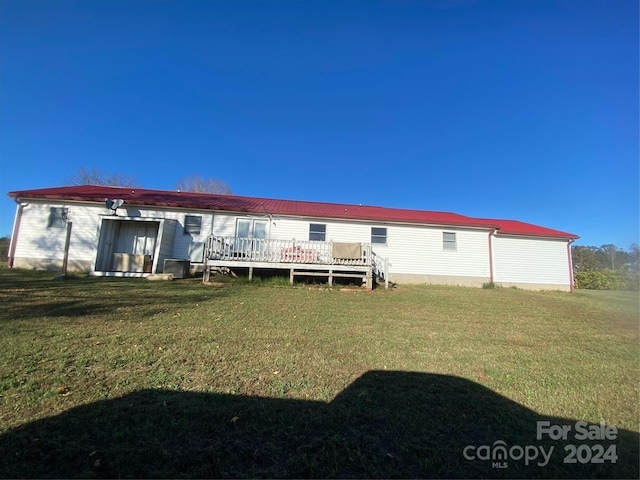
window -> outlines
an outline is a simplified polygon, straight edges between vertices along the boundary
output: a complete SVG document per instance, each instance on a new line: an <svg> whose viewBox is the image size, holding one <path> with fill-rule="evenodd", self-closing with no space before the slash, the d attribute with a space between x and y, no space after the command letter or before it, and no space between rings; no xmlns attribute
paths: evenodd
<svg viewBox="0 0 640 480"><path fill-rule="evenodd" d="M267 230L268 222L259 220L243 219L237 219L236 230L236 237L238 238L267 239Z"/></svg>
<svg viewBox="0 0 640 480"><path fill-rule="evenodd" d="M456 240L456 233L444 232L443 233L443 250L455 250L457 249Z"/></svg>
<svg viewBox="0 0 640 480"><path fill-rule="evenodd" d="M371 244L387 244L387 228L375 227L371 227Z"/></svg>
<svg viewBox="0 0 640 480"><path fill-rule="evenodd" d="M310 224L309 231L309 241L326 241L326 224Z"/></svg>
<svg viewBox="0 0 640 480"><path fill-rule="evenodd" d="M199 216L185 215L184 235L199 235L201 231L202 218L203 217Z"/></svg>
<svg viewBox="0 0 640 480"><path fill-rule="evenodd" d="M64 207L50 207L50 213L48 223L48 228L65 228L68 215L68 209Z"/></svg>

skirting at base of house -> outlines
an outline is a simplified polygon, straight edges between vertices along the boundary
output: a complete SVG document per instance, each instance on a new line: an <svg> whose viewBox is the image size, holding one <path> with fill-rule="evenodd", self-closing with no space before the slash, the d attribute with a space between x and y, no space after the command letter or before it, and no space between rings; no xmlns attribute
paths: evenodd
<svg viewBox="0 0 640 480"><path fill-rule="evenodd" d="M399 284L429 284L476 287L481 287L491 280L487 277L478 277L456 276L417 274L395 273L390 273L389 276L390 281ZM570 285L554 284L526 283L512 282L499 282L495 281L496 286L505 288L514 287L527 290L542 290L565 291L571 291Z"/></svg>
<svg viewBox="0 0 640 480"><path fill-rule="evenodd" d="M509 288L513 287L525 290L533 290L540 291L544 290L553 291L562 291L571 292L570 285L554 284L525 283L511 282L496 282L496 286L497 285L504 288Z"/></svg>
<svg viewBox="0 0 640 480"><path fill-rule="evenodd" d="M432 275L397 273L389 273L389 280L394 283L401 284L430 284L481 287L490 281L488 277L476 277ZM13 263L13 267L19 268L39 270L61 271L62 267L62 260L37 259L33 258L15 257ZM497 286L506 288L513 287L528 290L540 290L571 291L570 285L509 282L495 282ZM88 261L69 260L68 265L68 272L73 273L86 273L91 270L92 262Z"/></svg>
<svg viewBox="0 0 640 480"><path fill-rule="evenodd" d="M19 257L14 257L12 266L18 268L38 270L61 271L62 267L62 260L43 259ZM92 265L91 261L72 260L68 259L67 270L70 273L86 273L90 271Z"/></svg>
<svg viewBox="0 0 640 480"><path fill-rule="evenodd" d="M459 286L482 287L483 284L490 281L488 277L456 276L420 274L396 273L389 272L389 277L390 281L399 284L431 284L444 285Z"/></svg>

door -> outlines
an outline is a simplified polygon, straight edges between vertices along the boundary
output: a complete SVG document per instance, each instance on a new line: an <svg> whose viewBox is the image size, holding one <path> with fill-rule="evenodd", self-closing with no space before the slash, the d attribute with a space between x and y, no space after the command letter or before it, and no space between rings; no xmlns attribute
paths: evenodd
<svg viewBox="0 0 640 480"><path fill-rule="evenodd" d="M242 256L252 258L260 256L260 252L264 252L266 248L267 229L268 221L249 219L238 219L236 227L236 243L235 250Z"/></svg>
<svg viewBox="0 0 640 480"><path fill-rule="evenodd" d="M155 222L121 222L116 251L118 252L132 254L154 255L155 247L158 230L158 224Z"/></svg>

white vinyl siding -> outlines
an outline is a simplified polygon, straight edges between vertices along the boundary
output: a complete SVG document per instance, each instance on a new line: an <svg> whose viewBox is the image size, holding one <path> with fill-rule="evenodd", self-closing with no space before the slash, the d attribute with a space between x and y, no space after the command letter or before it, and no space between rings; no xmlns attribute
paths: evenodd
<svg viewBox="0 0 640 480"><path fill-rule="evenodd" d="M511 236L495 236L494 241L494 282L499 283L516 283L570 285L570 274L566 240L541 239L537 238L526 238Z"/></svg>
<svg viewBox="0 0 640 480"><path fill-rule="evenodd" d="M191 258L190 253L196 244L202 244L212 232L214 217L213 212L203 212L197 216L201 217L200 234L176 234L174 241L172 258L187 259ZM184 211L180 212L164 212L156 211L152 213L157 217L163 214L165 218L170 218L182 221L182 218L186 220ZM145 216L148 214L145 211Z"/></svg>
<svg viewBox="0 0 640 480"><path fill-rule="evenodd" d="M38 260L62 260L64 253L64 248L66 233L66 228L47 228L52 205L30 200L23 208L20 227L14 253L15 258L26 258ZM97 246L97 233L99 216L105 209L100 207L80 206L70 204L66 205L68 221L72 222L72 228L69 249L69 259L88 262L94 259ZM61 204L53 206L57 208L62 208Z"/></svg>
<svg viewBox="0 0 640 480"><path fill-rule="evenodd" d="M46 261L61 261L64 254L65 228L47 228L51 207L62 208L63 204L47 203L31 199L23 207L21 223L15 248L14 257ZM103 205L68 202L63 205L67 210L67 218L72 224L69 252L69 260L94 264L96 259L99 229L103 218L114 218L112 213ZM189 249L192 242L204 242L211 231L214 212L202 212L201 234L196 236L176 235L172 245L163 245L163 255L174 258L189 258ZM184 210L169 210L145 209L129 205L118 209L119 217L125 216L160 219L164 218L181 222L185 215ZM166 251L167 247L173 251Z"/></svg>
<svg viewBox="0 0 640 480"><path fill-rule="evenodd" d="M326 225L325 241L330 242L355 242L370 243L370 225L365 223L345 222L337 221L329 219L321 219L311 222L307 219L279 218L274 220L275 225L271 226L271 238L282 239L308 240L309 236L309 223L321 223Z"/></svg>
<svg viewBox="0 0 640 480"><path fill-rule="evenodd" d="M389 224L386 228L387 244L372 244L373 253L389 259L389 268L391 273L434 275L464 276L488 278L490 274L488 250L488 230L455 230L448 227L447 231L456 233L457 248L455 252L443 251L442 244L443 228L433 227ZM367 222L343 221L328 219L318 219L317 223L326 224L326 241L371 243L372 224ZM307 240L309 232L309 220L280 217L275 217L272 222L269 238ZM234 223L233 217L228 217L217 214L214 234L222 235L234 235L234 230L229 231L228 225Z"/></svg>
<svg viewBox="0 0 640 480"><path fill-rule="evenodd" d="M390 246L373 246L373 251L390 260L390 273L406 274L448 276L489 277L488 242L488 232L480 230L456 230L457 248L455 252L443 251L442 245L443 229L436 227L414 226L388 226L388 235L394 239ZM449 227L447 231L453 231Z"/></svg>
<svg viewBox="0 0 640 480"><path fill-rule="evenodd" d="M481 283L490 277L488 230L467 228L414 225L403 225L323 218L295 217L269 217L265 215L217 212L198 210L150 208L128 204L118 209L118 218L103 205L77 202L48 202L31 199L22 206L21 220L15 245L14 258L61 262L64 252L65 228L48 228L52 208L67 208L67 220L73 223L69 254L70 260L95 265L100 228L103 219L121 218L126 223L127 216L155 221L164 220L164 228L174 229L177 224L186 225L186 216L201 216L200 234L184 235L180 226L175 235L167 230L163 236L160 254L163 258L189 258L195 247L200 247L210 234L234 237L239 218L260 225L258 234L274 239L307 241L311 232L310 224L323 225L325 229L325 241L372 243L372 249L375 254L388 259L390 274L443 277L473 277ZM569 285L570 279L566 240L561 240L501 235L497 234L493 239L494 282L501 283L556 285ZM372 233L379 232L384 229L386 243L373 242ZM455 250L445 248L447 236L451 240L450 233L455 236Z"/></svg>

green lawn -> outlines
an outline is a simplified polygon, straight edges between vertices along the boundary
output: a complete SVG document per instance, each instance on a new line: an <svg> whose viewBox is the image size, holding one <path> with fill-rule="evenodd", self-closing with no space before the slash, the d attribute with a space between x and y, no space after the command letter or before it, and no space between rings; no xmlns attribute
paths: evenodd
<svg viewBox="0 0 640 480"><path fill-rule="evenodd" d="M434 286L407 286L372 291L318 287L236 283L203 285L197 278L170 282L78 277L55 281L53 273L0 269L0 477L619 477L638 478L639 384L639 296L637 292L580 291L569 293ZM500 440L511 446L555 447L548 465L511 457L501 469L488 460L464 458L464 447L490 445ZM575 440L576 421L614 425L620 430L615 439ZM583 445L580 459L614 445L618 459L607 457L603 463L563 464L568 444ZM536 422L543 420L572 427L567 440L536 439Z"/></svg>

